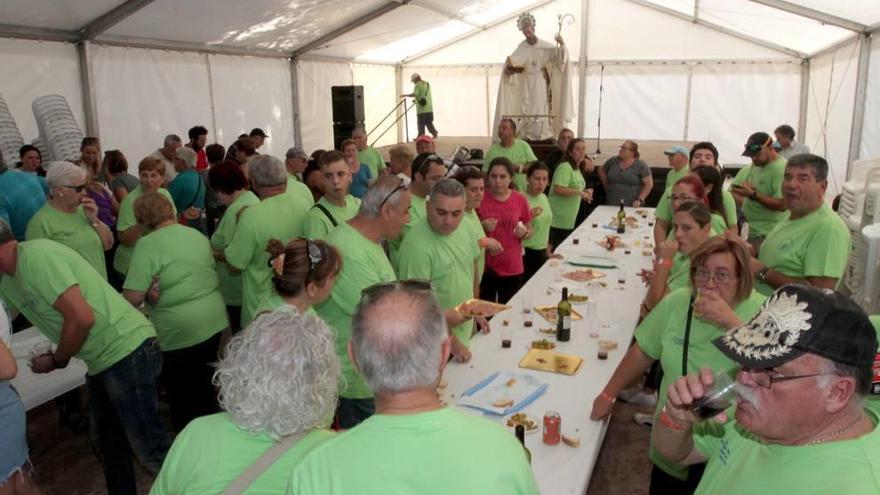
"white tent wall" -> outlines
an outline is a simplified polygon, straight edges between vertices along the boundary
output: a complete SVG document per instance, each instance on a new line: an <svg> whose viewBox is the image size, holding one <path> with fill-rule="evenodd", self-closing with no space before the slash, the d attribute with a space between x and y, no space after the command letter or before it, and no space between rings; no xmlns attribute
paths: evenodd
<svg viewBox="0 0 880 495"><path fill-rule="evenodd" d="M872 41L867 87L864 118L859 158L865 158L880 157L880 91L877 90L880 86L880 36L875 35Z"/></svg>
<svg viewBox="0 0 880 495"><path fill-rule="evenodd" d="M369 131L390 111L398 101L395 88L395 70L394 66L373 65L305 59L297 61L298 90L299 106L298 111L301 121L302 146L308 152L317 149L333 149L332 109L331 86L344 85L364 85L365 128ZM395 126L375 144L379 146L397 143L397 131ZM392 115L377 132L381 132L394 119Z"/></svg>
<svg viewBox="0 0 880 495"><path fill-rule="evenodd" d="M58 94L65 97L78 124L85 131L85 124L79 67L75 45L69 43L5 39L0 39L0 66L3 70L0 80L0 91L26 143L36 139L39 134L31 106L34 99L49 94ZM3 157L9 164L18 161L17 157Z"/></svg>
<svg viewBox="0 0 880 495"><path fill-rule="evenodd" d="M810 80L806 132L798 140L809 146L812 152L827 159L830 170L828 196L832 197L837 194L845 181L853 114L853 105L855 97L859 48L859 44L855 42L843 46L827 54L813 58L810 62Z"/></svg>
<svg viewBox="0 0 880 495"><path fill-rule="evenodd" d="M497 84L493 86L488 82L490 72L500 72L499 68L491 65L477 66L423 67L401 72L404 93L412 92L411 74L418 72L422 79L428 82L432 89L432 97L435 107L442 102L444 111L436 112L434 122L436 128L444 135L467 136L489 136L494 114L489 112L489 101L495 101L497 90ZM411 109L408 117L410 141L417 137L417 129L415 109Z"/></svg>

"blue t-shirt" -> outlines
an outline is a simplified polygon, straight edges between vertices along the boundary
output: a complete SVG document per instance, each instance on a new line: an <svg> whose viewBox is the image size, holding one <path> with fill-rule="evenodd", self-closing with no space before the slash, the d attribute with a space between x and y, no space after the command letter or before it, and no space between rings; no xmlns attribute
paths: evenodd
<svg viewBox="0 0 880 495"><path fill-rule="evenodd" d="M172 182L168 186L168 190L173 199L176 210L180 213L191 207L204 209L205 199L205 185L198 173L192 169L181 171Z"/></svg>
<svg viewBox="0 0 880 495"><path fill-rule="evenodd" d="M349 192L351 195L357 198L362 198L368 188L369 182L372 178L372 174L369 167L365 164L361 163L359 169L356 174L353 174L352 181Z"/></svg>
<svg viewBox="0 0 880 495"><path fill-rule="evenodd" d="M0 217L9 224L17 241L24 241L27 224L36 212L41 209L46 202L46 190L36 174L27 173L14 170L8 170L0 174Z"/></svg>

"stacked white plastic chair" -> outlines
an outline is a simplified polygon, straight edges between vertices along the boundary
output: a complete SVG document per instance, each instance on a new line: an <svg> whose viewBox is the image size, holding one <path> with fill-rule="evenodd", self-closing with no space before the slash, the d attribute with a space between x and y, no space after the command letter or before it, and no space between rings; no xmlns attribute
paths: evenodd
<svg viewBox="0 0 880 495"><path fill-rule="evenodd" d="M863 291L863 287L866 277L866 267L868 251L868 246L863 239L862 231L864 227L880 220L874 218L874 209L880 183L880 159L875 158L853 162L851 169L850 179L843 185L838 213L847 225L852 239L853 250L848 263L844 277L842 288L851 295L855 296Z"/></svg>
<svg viewBox="0 0 880 495"><path fill-rule="evenodd" d="M41 140L46 153L43 157L43 161L55 161L59 160L76 161L80 156L79 148L82 140L83 134L73 115L65 98L59 95L46 95L33 100L32 108L40 135Z"/></svg>
<svg viewBox="0 0 880 495"><path fill-rule="evenodd" d="M2 152L3 160L11 167L18 159L18 155L20 148L24 145L24 141L14 120L1 94L0 96L0 152Z"/></svg>

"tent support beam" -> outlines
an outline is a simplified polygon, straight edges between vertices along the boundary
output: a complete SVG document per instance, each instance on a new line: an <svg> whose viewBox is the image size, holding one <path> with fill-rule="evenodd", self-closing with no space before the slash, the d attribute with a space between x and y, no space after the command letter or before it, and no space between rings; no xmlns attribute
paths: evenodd
<svg viewBox="0 0 880 495"><path fill-rule="evenodd" d="M834 26L856 32L863 32L867 29L866 25L803 6L786 0L749 0L752 2L817 21L821 23Z"/></svg>
<svg viewBox="0 0 880 495"><path fill-rule="evenodd" d="M528 6L489 23L480 29L476 29L453 38L445 42L410 56L400 61L401 64L407 65L413 61L469 38L475 35L516 18L523 13L540 8L556 0L543 0L534 4Z"/></svg>
<svg viewBox="0 0 880 495"><path fill-rule="evenodd" d="M76 44L78 59L78 64L80 71L80 77L85 118L85 135L90 136L99 137L99 130L97 104L94 76L90 51L90 41L82 41Z"/></svg>
<svg viewBox="0 0 880 495"><path fill-rule="evenodd" d="M858 41L860 34L854 34L843 39L838 42L831 45L810 55L811 60L812 59L829 54L845 46L847 46Z"/></svg>
<svg viewBox="0 0 880 495"><path fill-rule="evenodd" d="M847 161L846 178L850 178L852 162L860 158L860 152L864 121L866 96L871 48L871 36L863 34L860 38L858 65L855 97L848 157Z"/></svg>
<svg viewBox="0 0 880 495"><path fill-rule="evenodd" d="M688 138L690 122L692 95L692 85L694 66L689 64L686 85L686 94L684 122L683 128L682 141L686 142Z"/></svg>
<svg viewBox="0 0 880 495"><path fill-rule="evenodd" d="M401 0L397 1L391 1L357 19L344 25L330 33L324 35L296 49L291 55L295 58L305 54L313 50L322 48L326 43L335 39L377 18L402 6L409 2L409 0Z"/></svg>
<svg viewBox="0 0 880 495"><path fill-rule="evenodd" d="M290 58L289 62L290 72L292 106L293 122L294 144L299 148L303 149L301 126L301 119L299 99L298 70L298 58Z"/></svg>
<svg viewBox="0 0 880 495"><path fill-rule="evenodd" d="M99 35L92 41L96 44L125 47L203 53L240 56L250 56L270 58L289 58L289 54L285 52L261 49L254 49L224 45L213 45L197 43L182 42L123 36L107 35Z"/></svg>
<svg viewBox="0 0 880 495"><path fill-rule="evenodd" d="M701 18L697 18L666 7L661 6L644 0L628 0L629 2L660 12L673 16L691 23L705 27L730 36L791 56L801 59L809 58L807 54L802 52L756 38L748 35L719 25Z"/></svg>
<svg viewBox="0 0 880 495"><path fill-rule="evenodd" d="M579 77L578 92L578 107L577 136L585 136L587 129L586 115L587 111L588 47L589 30L588 27L590 4L590 0L583 0L581 12L580 52L578 64L578 73Z"/></svg>
<svg viewBox="0 0 880 495"><path fill-rule="evenodd" d="M801 82L799 100L799 114L797 130L797 136L801 136L801 140L806 134L807 116L808 112L809 100L810 74L810 59L806 59L802 62L801 69Z"/></svg>
<svg viewBox="0 0 880 495"><path fill-rule="evenodd" d="M55 29L26 27L6 24L0 24L0 37L45 41L68 42L75 42L79 40L79 34L75 32Z"/></svg>
<svg viewBox="0 0 880 495"><path fill-rule="evenodd" d="M93 40L96 36L105 32L130 16L153 2L153 0L126 0L126 1L90 22L80 30L81 36L81 40Z"/></svg>
<svg viewBox="0 0 880 495"><path fill-rule="evenodd" d="M482 30L483 26L467 20L462 16L432 4L430 4L416 0L412 0L412 4L448 18L448 19L458 21L471 26Z"/></svg>

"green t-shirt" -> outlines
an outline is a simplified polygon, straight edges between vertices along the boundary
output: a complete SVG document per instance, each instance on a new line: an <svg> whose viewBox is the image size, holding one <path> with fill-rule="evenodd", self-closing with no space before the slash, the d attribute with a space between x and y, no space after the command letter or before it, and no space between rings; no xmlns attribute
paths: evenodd
<svg viewBox="0 0 880 495"><path fill-rule="evenodd" d="M469 211L466 211L462 224L467 230L473 240L477 243L486 236L476 210ZM478 280L481 280L485 267L485 251L481 246L477 264L477 274ZM534 225L534 217L533 219L533 227Z"/></svg>
<svg viewBox="0 0 880 495"><path fill-rule="evenodd" d="M772 445L761 442L735 422L730 422L724 428L724 435L720 437L695 437L695 447L710 459L695 494L721 494L730 495L777 494L783 493L800 494L880 494L880 428L875 427L873 431L855 439L798 446ZM866 414L876 426L879 419L876 412L866 409Z"/></svg>
<svg viewBox="0 0 880 495"><path fill-rule="evenodd" d="M257 197L252 191L245 191L234 200L227 208L211 238L211 247L216 251L223 251L231 241L240 217L240 213L243 209L260 203ZM220 291L226 305L233 306L242 306L242 277L240 272L236 271L232 274L228 265L224 262L217 262L216 267Z"/></svg>
<svg viewBox="0 0 880 495"><path fill-rule="evenodd" d="M351 326L353 314L360 299L362 290L377 283L395 281L394 272L380 244L376 243L365 237L348 223L344 221L326 237L325 241L339 250L342 257L342 269L337 277L330 297L315 308L318 314L334 332L336 350L341 362L345 383L340 392L341 397L357 399L373 397L373 393L363 378L355 369L348 355L347 346L351 336Z"/></svg>
<svg viewBox="0 0 880 495"><path fill-rule="evenodd" d="M538 206L543 210L539 216L532 216L531 222L532 234L529 238L523 239L523 247L534 250L545 250L549 241L549 231L555 216L549 199L543 192L536 196L525 193L524 195L528 202L531 210Z"/></svg>
<svg viewBox="0 0 880 495"><path fill-rule="evenodd" d="M682 376L682 361L684 349L684 334L687 321L687 310L691 293L691 289L685 288L672 292L662 299L636 329L635 336L640 349L652 359L659 360L664 372L659 392L655 415L661 411L666 401L668 388L676 380ZM708 367L715 371L732 370L738 366L712 344L712 340L723 335L724 330L695 316L691 320L690 336L688 350L688 373L698 372L701 368ZM735 307L734 311L741 321L747 321L758 312L765 297L753 290L749 297ZM683 479L686 475L687 469L669 462L658 454L652 444L649 455L654 463L670 475ZM717 423L704 422L699 424L695 432L695 436L717 434Z"/></svg>
<svg viewBox="0 0 880 495"><path fill-rule="evenodd" d="M242 292L243 296L241 327L245 328L253 319L257 305L271 292L271 270L268 265L269 255L266 250L269 239L278 239L285 244L302 234L302 225L308 208L304 208L302 202L293 198L288 192L264 199L259 203L247 208L240 217L231 241L224 251L228 264L243 272Z"/></svg>
<svg viewBox="0 0 880 495"><path fill-rule="evenodd" d="M305 237L311 240L322 239L335 227L328 217L317 205L324 207L330 214L338 225L354 217L359 211L361 200L350 195L345 196L345 205L341 207L336 205L331 202L324 196L309 211L304 222L303 231Z"/></svg>
<svg viewBox="0 0 880 495"><path fill-rule="evenodd" d="M824 202L817 210L796 220L787 219L776 225L766 237L760 248L758 259L766 265L783 274L791 277L802 278L810 276L842 279L852 247L852 241L846 223ZM760 281L755 287L767 296L775 289Z"/></svg>
<svg viewBox="0 0 880 495"><path fill-rule="evenodd" d="M416 104L416 113L419 114L433 112L433 108L432 95L429 83L423 80L421 80L414 85L413 95L414 93ZM424 104L420 103L422 99L426 100Z"/></svg>
<svg viewBox="0 0 880 495"><path fill-rule="evenodd" d="M740 185L749 179L748 177L752 167L751 163L743 166L739 169L737 173L731 181L731 185Z"/></svg>
<svg viewBox="0 0 880 495"><path fill-rule="evenodd" d="M713 212L713 229L716 229L716 234L719 234L731 226L735 227L737 223L736 203L732 195L729 191L722 191L722 196L723 216ZM655 211L656 218L663 220L671 224L673 220L674 211L672 211L671 198L671 191L667 191L661 198Z"/></svg>
<svg viewBox="0 0 880 495"><path fill-rule="evenodd" d="M178 224L172 224L153 231L142 237L136 245L124 285L124 289L144 292L148 291L154 276L158 277L160 294L157 305L150 311L150 318L155 327L161 349L165 351L177 350L201 343L229 326L225 304L219 290L219 283L209 242L198 230Z"/></svg>
<svg viewBox="0 0 880 495"><path fill-rule="evenodd" d="M437 495L458 494L489 494L522 495L539 493L527 460L514 435L499 425L479 417L447 408L411 415L373 415L356 427L323 443L293 469L287 495L379 495L402 494Z"/></svg>
<svg viewBox="0 0 880 495"><path fill-rule="evenodd" d="M137 224L133 209L135 200L143 194L142 186L139 186L125 196L120 204L116 227L118 232L124 232ZM126 246L120 242L117 248L114 259L114 269L123 275L127 273L131 257L134 250L134 246ZM159 187L158 192L164 196L172 205L172 209L176 217L177 213L173 199L167 189Z"/></svg>
<svg viewBox="0 0 880 495"><path fill-rule="evenodd" d="M11 306L18 310L48 338L54 343L58 344L63 321L62 315L53 306L59 296L76 284L93 313L95 321L83 345L76 356L88 365L88 375L96 375L128 355L147 339L156 336L154 328L144 315L136 309L109 285L107 281L87 262L68 247L51 240L39 239L20 243L18 247L18 259L15 275L4 275L0 280L0 296Z"/></svg>
<svg viewBox="0 0 880 495"><path fill-rule="evenodd" d="M447 310L474 296L474 263L480 253L480 249L472 239L469 231L461 225L449 235L438 235L431 227L426 218L411 229L402 245L399 260L398 273L400 280L413 279L430 280L442 309ZM460 342L469 346L473 328L473 321L467 320L451 329Z"/></svg>
<svg viewBox="0 0 880 495"><path fill-rule="evenodd" d="M286 193L294 197L302 207L307 210L309 208L315 203L311 190L294 176L288 175Z"/></svg>
<svg viewBox="0 0 880 495"><path fill-rule="evenodd" d="M427 216L426 211L426 199L419 197L411 193L411 203L409 209L409 219L401 231L400 235L395 239L387 241L389 254L388 254L392 267L396 270L397 269L401 246L407 234L411 228L419 223Z"/></svg>
<svg viewBox="0 0 880 495"><path fill-rule="evenodd" d="M753 165L748 172L747 179L760 194L777 198L783 198L782 187L786 160L780 156L775 160L761 167ZM787 218L788 211L777 211L766 208L757 201L745 198L742 205L743 213L749 223L750 237L765 236L772 230L775 225Z"/></svg>
<svg viewBox="0 0 880 495"><path fill-rule="evenodd" d="M574 170L568 162L563 162L557 168L553 175L552 183L550 188L549 203L553 211L553 218L550 226L559 229L570 230L574 228L577 215L582 199L579 195L573 195L565 196L556 194L554 190L554 186L558 186L575 189L581 192L587 186L584 177L578 170Z"/></svg>
<svg viewBox="0 0 880 495"><path fill-rule="evenodd" d="M503 147L499 142L493 143L486 154L482 168L483 172L488 174L489 166L493 159L499 157L507 157L515 166L524 166L537 159L530 145L526 142L518 138L514 138L512 146L508 148ZM525 173L515 173L512 179L514 185L519 191L524 192L527 190L527 178Z"/></svg>
<svg viewBox="0 0 880 495"><path fill-rule="evenodd" d="M226 487L250 466L275 443L266 433L253 434L237 426L228 413L223 412L195 419L177 436L150 491L150 495L221 495ZM325 430L314 430L302 438L276 461L242 493L249 495L282 493L287 485L291 469L309 452L318 445L334 436L332 432Z"/></svg>
<svg viewBox="0 0 880 495"><path fill-rule="evenodd" d="M89 220L82 206L78 207L73 213L62 212L47 202L31 219L27 225L26 240L41 239L50 239L65 245L77 252L106 279L107 277L103 244L101 238Z"/></svg>
<svg viewBox="0 0 880 495"><path fill-rule="evenodd" d="M666 176L665 181L664 194L671 194L672 188L680 179L684 177L690 173L690 168L687 166L683 166L680 170L670 169Z"/></svg>
<svg viewBox="0 0 880 495"><path fill-rule="evenodd" d="M358 151L358 159L360 163L365 164L369 167L371 173L371 177L375 179L380 176L380 171L387 167L381 154L376 149L371 146L365 147L365 149Z"/></svg>
<svg viewBox="0 0 880 495"><path fill-rule="evenodd" d="M673 258L673 263L670 270L666 285L670 292L674 291L677 289L690 287L690 256L678 251Z"/></svg>

